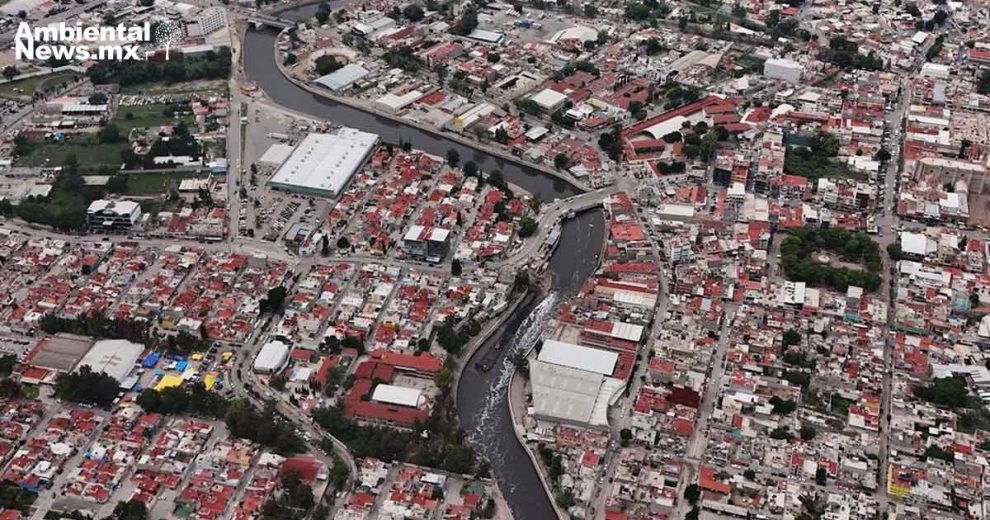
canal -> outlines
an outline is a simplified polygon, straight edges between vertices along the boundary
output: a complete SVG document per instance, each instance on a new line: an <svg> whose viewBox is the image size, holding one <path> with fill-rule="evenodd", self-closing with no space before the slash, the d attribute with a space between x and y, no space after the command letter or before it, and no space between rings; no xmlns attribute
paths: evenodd
<svg viewBox="0 0 990 520"><path fill-rule="evenodd" d="M513 369L509 360L511 352L529 348L535 343L559 302L574 294L597 266L605 229L602 213L596 210L583 213L565 222L558 247L549 264L553 280L551 292L542 299L520 309L498 333L469 360L458 388L458 412L469 443L490 460L492 471L517 520L544 520L555 518L553 508L523 447L516 439L507 403L508 384ZM413 148L442 156L451 148L457 150L462 161L473 160L485 172L500 170L508 181L548 201L580 193L577 188L559 179L420 130L340 104L305 91L283 77L274 60L275 31L247 31L243 47L245 74L277 104L324 120L378 134L387 142L409 141ZM484 372L474 369L473 362L499 343L503 346L490 371ZM302 19L312 16L316 4L280 13L284 18Z"/></svg>

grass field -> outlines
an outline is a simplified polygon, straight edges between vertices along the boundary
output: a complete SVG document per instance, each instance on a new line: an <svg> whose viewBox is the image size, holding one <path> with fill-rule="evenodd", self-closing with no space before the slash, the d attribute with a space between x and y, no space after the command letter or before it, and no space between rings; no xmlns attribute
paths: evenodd
<svg viewBox="0 0 990 520"><path fill-rule="evenodd" d="M0 84L0 98L17 100L20 99L29 99L37 92L49 87L57 85L61 83L70 81L77 76L72 73L59 73L57 74L39 76L7 83Z"/></svg>
<svg viewBox="0 0 990 520"><path fill-rule="evenodd" d="M173 172L157 172L135 173L127 174L127 186L125 194L132 195L147 195L167 192L172 187L177 187L183 179L201 177L201 175L191 171L175 171Z"/></svg>
<svg viewBox="0 0 990 520"><path fill-rule="evenodd" d="M128 149L130 145L125 141L110 143L98 143L94 135L77 135L66 135L66 139L59 143L47 142L32 146L30 150L26 155L18 157L14 162L14 166L59 166L65 164L66 159L74 153L81 170L93 170L105 165L117 170L121 163L121 151Z"/></svg>
<svg viewBox="0 0 990 520"><path fill-rule="evenodd" d="M167 124L176 124L181 121L191 124L194 120L191 115L185 115L177 117L168 117L164 115L164 111L171 106L167 104L153 104L149 105L119 107L117 114L113 121L124 132L132 128L145 128L153 126L159 126Z"/></svg>

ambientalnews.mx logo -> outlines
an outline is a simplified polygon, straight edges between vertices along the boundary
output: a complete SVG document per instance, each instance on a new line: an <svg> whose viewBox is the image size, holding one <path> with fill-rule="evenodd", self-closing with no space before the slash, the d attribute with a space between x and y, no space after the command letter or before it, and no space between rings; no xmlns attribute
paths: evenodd
<svg viewBox="0 0 990 520"><path fill-rule="evenodd" d="M100 61L113 60L145 60L150 53L141 53L141 45L153 43L152 25L148 22L134 26L94 26L68 25L63 22L44 27L31 27L27 22L21 22L15 35L15 55L17 60L47 60L51 58L58 60ZM154 32L155 39L168 48L178 34L173 24L166 22L158 25Z"/></svg>

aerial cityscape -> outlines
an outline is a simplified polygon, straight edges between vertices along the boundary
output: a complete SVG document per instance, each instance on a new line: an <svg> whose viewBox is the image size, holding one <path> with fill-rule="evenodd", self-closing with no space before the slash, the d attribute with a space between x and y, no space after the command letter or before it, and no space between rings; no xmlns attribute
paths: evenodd
<svg viewBox="0 0 990 520"><path fill-rule="evenodd" d="M990 2L944 0L0 0L0 520L553 520L869 520L990 519L990 143Z"/></svg>

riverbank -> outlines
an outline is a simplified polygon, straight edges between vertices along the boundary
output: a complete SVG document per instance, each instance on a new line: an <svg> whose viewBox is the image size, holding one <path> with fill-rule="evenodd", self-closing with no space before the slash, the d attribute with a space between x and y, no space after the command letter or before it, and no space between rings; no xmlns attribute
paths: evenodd
<svg viewBox="0 0 990 520"><path fill-rule="evenodd" d="M453 142L525 168L532 169L566 183L580 193L590 192L592 188L585 183L558 170L526 160L500 149L481 143L458 134L447 132L441 129L397 116L377 109L363 101L333 94L327 90L314 87L293 76L280 59L277 44L272 50L274 54L273 58L278 69L285 79L307 92L330 101L344 105L359 111L428 133L436 137Z"/></svg>
<svg viewBox="0 0 990 520"><path fill-rule="evenodd" d="M525 387L525 381L519 370L515 370L509 385L508 396L508 404L513 427L517 440L522 446L534 467L545 492L550 499L558 519L565 520L569 517L566 512L562 511L556 502L556 498L551 487L547 481L541 466L536 455L525 439L525 428L518 417L525 415L526 402L524 397Z"/></svg>

